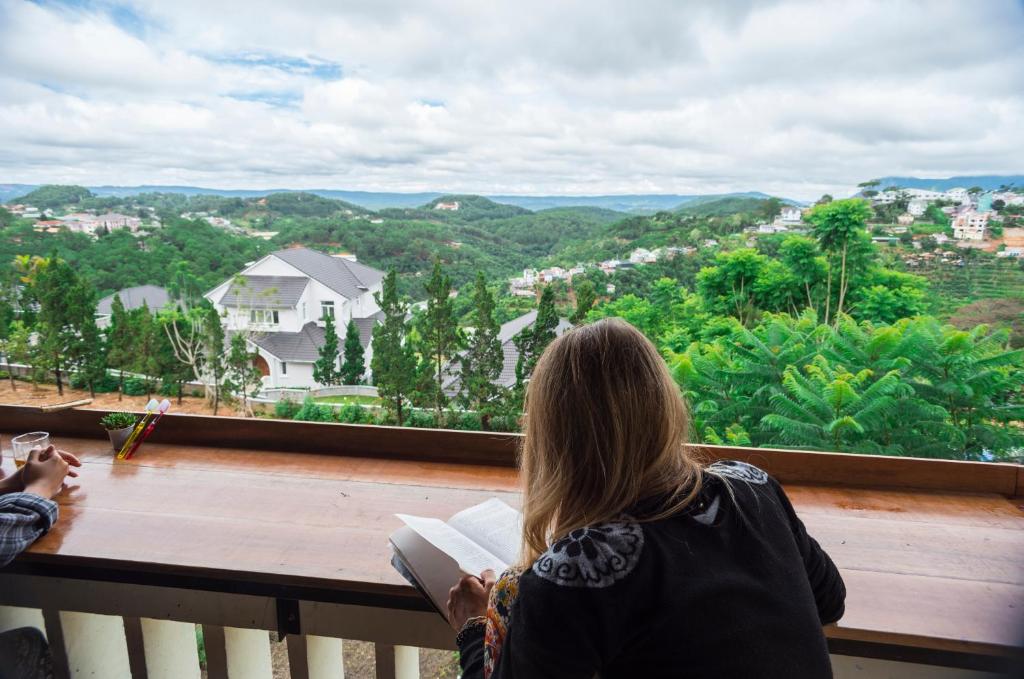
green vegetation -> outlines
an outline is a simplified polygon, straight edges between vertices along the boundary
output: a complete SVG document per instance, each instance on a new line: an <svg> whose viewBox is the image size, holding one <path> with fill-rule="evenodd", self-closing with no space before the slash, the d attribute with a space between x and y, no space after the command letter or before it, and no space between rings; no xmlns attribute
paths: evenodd
<svg viewBox="0 0 1024 679"><path fill-rule="evenodd" d="M34 190L27 194L9 201L12 204L28 204L43 210L60 208L77 204L94 195L88 190L81 186L57 185L46 185Z"/></svg>
<svg viewBox="0 0 1024 679"><path fill-rule="evenodd" d="M134 413L126 412L109 412L100 419L100 425L108 430L117 430L129 427L134 426L138 418Z"/></svg>

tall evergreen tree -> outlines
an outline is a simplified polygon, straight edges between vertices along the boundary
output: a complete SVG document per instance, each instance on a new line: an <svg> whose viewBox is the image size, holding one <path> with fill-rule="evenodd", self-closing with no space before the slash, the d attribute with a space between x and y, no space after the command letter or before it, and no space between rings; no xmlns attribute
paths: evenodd
<svg viewBox="0 0 1024 679"><path fill-rule="evenodd" d="M225 335L219 312L211 305L203 307L205 316L203 353L205 369L204 374L211 380L213 389L213 414L217 415L225 372Z"/></svg>
<svg viewBox="0 0 1024 679"><path fill-rule="evenodd" d="M576 307L570 321L575 325L582 323L586 318L587 314L593 307L596 301L596 293L594 283L587 279L582 279L578 284L574 284L574 289L576 296Z"/></svg>
<svg viewBox="0 0 1024 679"><path fill-rule="evenodd" d="M230 348L226 361L227 372L226 379L229 388L241 397L241 412L243 416L250 416L249 399L255 392L260 383L261 374L254 364L256 354L248 350L247 342L245 336L241 334L236 334L231 337Z"/></svg>
<svg viewBox="0 0 1024 679"><path fill-rule="evenodd" d="M406 317L408 307L399 295L397 283L397 272L391 268L384 280L381 293L376 293L375 298L384 316L383 322L373 329L373 353L371 364L373 379L381 397L395 416L399 425L403 424L403 406L414 387L416 361L411 345L405 340L408 333Z"/></svg>
<svg viewBox="0 0 1024 679"><path fill-rule="evenodd" d="M95 397L97 383L105 379L107 375L107 347L103 335L97 326L94 314L85 314L80 332L80 345L81 351L77 357L76 367L88 386L91 396Z"/></svg>
<svg viewBox="0 0 1024 679"><path fill-rule="evenodd" d="M478 270L474 287L472 321L474 332L468 340L466 351L459 357L461 385L459 399L464 408L479 411L483 428L488 429L491 416L496 413L502 389L495 381L499 378L503 366L504 356L498 335L499 327L494 317L495 303L494 296L487 287L484 273Z"/></svg>
<svg viewBox="0 0 1024 679"><path fill-rule="evenodd" d="M559 319L554 303L554 290L547 285L542 292L535 321L532 326L523 330L515 337L514 342L519 353L516 366L516 384L514 390L514 401L521 410L525 389L525 385L544 350L555 338Z"/></svg>
<svg viewBox="0 0 1024 679"><path fill-rule="evenodd" d="M426 378L420 388L421 398L433 405L437 425L442 424L443 412L447 399L443 389L444 380L447 375L446 363L462 346L463 338L458 326L454 310L454 303L450 295L452 289L449 277L443 273L439 259L435 259L432 274L426 286L427 298L427 310L420 319L419 331L420 339L420 352L423 363L422 373Z"/></svg>
<svg viewBox="0 0 1024 679"><path fill-rule="evenodd" d="M826 254L827 262L825 324L829 323L831 318L837 324L842 313L850 278L849 266L851 255L863 255L863 251L871 246L865 231L867 218L872 214L869 202L861 199L846 199L815 206L810 212L809 220L813 226L813 233L818 242L820 249ZM831 309L834 269L838 266L837 301L834 314L830 314Z"/></svg>
<svg viewBox="0 0 1024 679"><path fill-rule="evenodd" d="M159 359L157 355L158 340L157 332L161 331L147 305L143 303L143 306L130 312L134 331L134 358L131 370L142 375L146 385L148 399L152 396L153 386L153 377L159 374Z"/></svg>
<svg viewBox="0 0 1024 679"><path fill-rule="evenodd" d="M358 327L353 318L347 325L344 343L344 358L340 373L340 380L342 384L351 385L358 385L363 383L365 368L364 350L361 341Z"/></svg>
<svg viewBox="0 0 1024 679"><path fill-rule="evenodd" d="M74 269L66 262L54 257L41 266L36 278L34 286L40 307L36 329L39 337L40 354L46 368L54 372L59 394L63 396L63 374L71 363L82 353L81 336L86 316L94 314L94 307L90 306L91 294L90 289L80 281Z"/></svg>
<svg viewBox="0 0 1024 679"><path fill-rule="evenodd" d="M13 326L15 317L13 304L9 303L6 299L0 299L0 353L3 353L7 366L8 377L10 381L12 391L16 391L17 388L12 366Z"/></svg>
<svg viewBox="0 0 1024 679"><path fill-rule="evenodd" d="M124 388L124 371L131 370L134 359L135 330L131 317L126 310L119 294L115 294L113 298L110 324L107 331L107 338L108 354L107 359L108 365L119 372L119 389L118 400L122 400Z"/></svg>
<svg viewBox="0 0 1024 679"><path fill-rule="evenodd" d="M333 317L326 314L323 318L325 325L325 331L324 344L320 347L319 356L313 367L313 377L315 381L326 386L330 386L338 383L340 379L340 373L338 369L339 351L339 339L336 332Z"/></svg>

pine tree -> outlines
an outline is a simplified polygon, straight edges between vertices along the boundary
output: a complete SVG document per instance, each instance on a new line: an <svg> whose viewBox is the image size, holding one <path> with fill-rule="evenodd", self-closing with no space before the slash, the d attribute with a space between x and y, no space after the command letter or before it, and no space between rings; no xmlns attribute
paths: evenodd
<svg viewBox="0 0 1024 679"><path fill-rule="evenodd" d="M229 352L226 361L227 370L226 375L227 384L231 390L241 395L241 414L245 416L250 415L249 404L249 397L255 394L255 389L260 384L261 374L254 364L255 353L249 351L245 336L241 334L234 334L231 339Z"/></svg>
<svg viewBox="0 0 1024 679"><path fill-rule="evenodd" d="M143 303L143 306L130 312L133 326L134 341L134 359L131 365L132 371L139 373L143 376L147 391L147 399L152 396L153 386L152 377L159 373L159 360L156 352L158 343L157 333L159 330L147 305Z"/></svg>
<svg viewBox="0 0 1024 679"><path fill-rule="evenodd" d="M351 385L358 385L363 383L365 368L364 350L362 344L358 327L353 318L347 325L344 343L344 360L340 372L340 380L342 384Z"/></svg>
<svg viewBox="0 0 1024 679"><path fill-rule="evenodd" d="M114 294L113 299L110 325L107 331L107 341L108 351L107 362L111 368L118 370L119 374L119 389L118 400L122 400L124 388L124 372L131 369L134 358L135 331L131 318L125 308L119 294Z"/></svg>
<svg viewBox="0 0 1024 679"><path fill-rule="evenodd" d="M501 343L498 338L499 327L494 318L495 301L492 293L488 290L484 273L478 270L474 287L472 320L474 331L466 350L459 359L461 388L459 398L463 407L480 412L483 429L489 429L489 420L497 411L502 388L494 382L500 377L504 359Z"/></svg>
<svg viewBox="0 0 1024 679"><path fill-rule="evenodd" d="M570 320L575 326L584 322L588 313L593 307L596 301L596 295L594 283L584 278L580 283L574 286L576 297L576 308Z"/></svg>
<svg viewBox="0 0 1024 679"><path fill-rule="evenodd" d="M515 369L516 381L512 398L512 408L517 411L522 409L525 395L525 385L544 350L555 338L559 319L554 304L554 291L549 285L542 290L536 318L532 326L523 330L513 339L519 354Z"/></svg>
<svg viewBox="0 0 1024 679"><path fill-rule="evenodd" d="M226 370L225 361L225 335L220 316L213 305L205 306L204 341L203 354L205 361L205 373L212 380L213 392L213 414L217 416L220 400L220 392Z"/></svg>
<svg viewBox="0 0 1024 679"><path fill-rule="evenodd" d="M373 379L380 395L394 415L399 426L403 423L403 405L414 387L416 362L412 348L406 340L408 330L406 321L407 305L399 296L396 271L392 268L384 279L381 293L375 293L375 299L384 315L383 322L373 328L373 353L371 364Z"/></svg>
<svg viewBox="0 0 1024 679"><path fill-rule="evenodd" d="M427 298L427 310L420 319L419 331L420 339L420 352L423 363L421 374L430 379L423 381L420 391L422 399L433 404L437 424L442 425L443 410L448 400L443 389L444 380L447 375L446 361L460 349L463 342L463 338L456 321L449 277L443 273L439 259L435 259L432 275L426 286Z"/></svg>
<svg viewBox="0 0 1024 679"><path fill-rule="evenodd" d="M333 317L329 315L324 315L325 329L324 344L320 347L319 356L313 367L313 377L315 381L326 386L337 384L340 380L340 373L337 366L339 357L339 342L334 323Z"/></svg>
<svg viewBox="0 0 1024 679"><path fill-rule="evenodd" d="M53 257L40 265L33 287L40 306L37 326L40 354L44 366L54 372L59 394L63 396L63 373L71 362L81 355L81 333L85 316L94 313L94 307L89 306L90 295L89 290L79 279L74 269L65 261Z"/></svg>
<svg viewBox="0 0 1024 679"><path fill-rule="evenodd" d="M95 397L97 383L105 379L107 375L107 348L102 334L96 324L94 314L86 314L80 331L82 353L76 367L85 380L89 388L91 396Z"/></svg>

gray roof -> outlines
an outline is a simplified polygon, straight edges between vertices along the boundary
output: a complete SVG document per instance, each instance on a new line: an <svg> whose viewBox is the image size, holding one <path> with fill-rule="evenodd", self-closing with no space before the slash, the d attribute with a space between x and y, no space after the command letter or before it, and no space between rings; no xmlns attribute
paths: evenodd
<svg viewBox="0 0 1024 679"><path fill-rule="evenodd" d="M119 296L126 310L140 309L144 304L151 310L159 309L166 305L169 300L168 291L164 288L152 285L144 285L123 289L99 300L96 313L100 315L112 315L112 305L115 295Z"/></svg>
<svg viewBox="0 0 1024 679"><path fill-rule="evenodd" d="M275 251L272 254L338 293L350 299L356 298L369 288L382 280L385 274L384 272L362 264L338 257L328 255L306 248L301 247Z"/></svg>
<svg viewBox="0 0 1024 679"><path fill-rule="evenodd" d="M502 345L503 357L503 366L499 376L494 383L507 388L515 386L515 368L519 358L519 352L514 340L522 331L535 323L539 311L535 309L505 323L499 329L498 338ZM454 395L460 388L459 364L452 362L446 368L446 372L452 376L445 385L444 390L449 395ZM567 330L574 326L566 318L560 318L555 330L556 336L560 336Z"/></svg>
<svg viewBox="0 0 1024 679"><path fill-rule="evenodd" d="M319 357L319 352L324 342L325 330L314 322L309 322L298 332L269 332L256 335L252 340L259 347L284 362L315 362ZM382 311L370 317L353 319L359 329L361 343L364 349L369 345L374 325L384 316ZM339 354L342 361L344 358L344 341L345 327L337 328L339 339Z"/></svg>
<svg viewBox="0 0 1024 679"><path fill-rule="evenodd" d="M236 278L218 302L224 306L247 306L269 308L294 308L298 303L308 283L308 279L303 277L275 276L257 276L243 275Z"/></svg>

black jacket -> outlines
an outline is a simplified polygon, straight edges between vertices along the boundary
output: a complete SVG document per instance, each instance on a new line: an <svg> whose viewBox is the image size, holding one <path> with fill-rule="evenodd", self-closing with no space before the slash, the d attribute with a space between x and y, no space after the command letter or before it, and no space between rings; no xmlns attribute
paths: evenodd
<svg viewBox="0 0 1024 679"><path fill-rule="evenodd" d="M578 530L551 546L526 572L506 571L492 590L486 623L469 623L458 637L464 679L503 679L655 677L729 678L768 677L812 679L832 676L822 625L838 620L844 612L845 586L833 562L804 528L780 485L760 469L740 462L719 462L709 467L698 501L675 517L643 522L644 504L612 522Z"/></svg>

